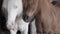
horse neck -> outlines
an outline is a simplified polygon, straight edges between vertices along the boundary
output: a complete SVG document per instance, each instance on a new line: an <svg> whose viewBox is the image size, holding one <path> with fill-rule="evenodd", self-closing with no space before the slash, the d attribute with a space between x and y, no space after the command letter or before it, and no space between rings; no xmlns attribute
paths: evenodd
<svg viewBox="0 0 60 34"><path fill-rule="evenodd" d="M55 12L55 14L57 10L55 9L58 9L49 2L47 1L49 0L40 0L40 8L42 13L47 15L48 12L48 15L52 13L50 12Z"/></svg>
<svg viewBox="0 0 60 34"><path fill-rule="evenodd" d="M60 8L51 4L47 1L46 0L42 0L40 1L41 11L41 18L46 20L50 18L51 19L56 22L58 17L59 19L60 17L59 13L60 15L60 9L59 11Z"/></svg>
<svg viewBox="0 0 60 34"><path fill-rule="evenodd" d="M51 4L47 1L49 0L40 0L40 7L41 11L45 11L43 12L48 11L49 11L51 7Z"/></svg>

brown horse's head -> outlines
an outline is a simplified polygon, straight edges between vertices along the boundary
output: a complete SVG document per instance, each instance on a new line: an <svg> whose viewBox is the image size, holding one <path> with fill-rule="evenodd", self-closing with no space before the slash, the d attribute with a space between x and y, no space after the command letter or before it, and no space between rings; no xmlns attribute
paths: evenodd
<svg viewBox="0 0 60 34"><path fill-rule="evenodd" d="M40 0L24 0L26 1L23 0L23 7L24 5L23 9L24 7L23 12L23 20L27 22L32 21L37 14L40 10L40 5L42 5L43 8L43 5L42 4L44 3L40 3ZM47 0L48 2L52 2L52 0Z"/></svg>
<svg viewBox="0 0 60 34"><path fill-rule="evenodd" d="M23 20L27 22L28 22L32 21L35 16L38 12L39 9L38 4L39 1L37 0L25 0L27 1L23 1L24 8L23 13Z"/></svg>

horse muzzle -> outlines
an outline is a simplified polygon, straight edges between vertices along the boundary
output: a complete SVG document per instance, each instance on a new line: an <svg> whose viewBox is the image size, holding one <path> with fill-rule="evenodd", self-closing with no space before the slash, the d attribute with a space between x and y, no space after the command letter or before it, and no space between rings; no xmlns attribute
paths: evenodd
<svg viewBox="0 0 60 34"><path fill-rule="evenodd" d="M29 16L27 15L23 15L23 19L25 22L29 22Z"/></svg>

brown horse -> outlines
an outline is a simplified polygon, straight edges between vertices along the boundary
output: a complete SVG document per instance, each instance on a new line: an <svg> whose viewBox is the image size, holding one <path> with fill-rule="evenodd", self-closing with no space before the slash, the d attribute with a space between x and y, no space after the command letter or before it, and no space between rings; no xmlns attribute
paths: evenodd
<svg viewBox="0 0 60 34"><path fill-rule="evenodd" d="M23 17L24 21L28 22L26 21L31 22L32 20L35 16L35 14L36 16L39 11L39 9L38 5L39 7L38 3L39 5L39 0L24 0L26 1L23 0L24 11L23 12ZM36 11L37 11L37 12L36 13ZM42 33L42 30L41 31Z"/></svg>
<svg viewBox="0 0 60 34"><path fill-rule="evenodd" d="M34 15L34 12L30 12L26 11L28 12L26 13L24 18L26 18L27 15L29 17L26 19L24 19L28 21L32 19L30 17L34 18L32 16L36 16L36 25L38 34L42 34L40 33L44 34L42 32L44 32L46 34L60 34L60 22L59 24L60 20L60 8L51 4L52 3L48 2L48 0L39 0L38 4L38 8L36 8L40 10L37 10L36 11ZM38 14L36 12L38 11ZM35 15L36 13L37 15ZM31 17L30 15L31 14ZM42 30L43 31L41 31L41 30Z"/></svg>

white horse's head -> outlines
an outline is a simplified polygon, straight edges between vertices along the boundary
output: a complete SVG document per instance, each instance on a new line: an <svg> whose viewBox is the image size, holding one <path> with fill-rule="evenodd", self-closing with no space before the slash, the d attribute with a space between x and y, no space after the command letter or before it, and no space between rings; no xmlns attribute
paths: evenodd
<svg viewBox="0 0 60 34"><path fill-rule="evenodd" d="M22 0L4 0L3 3L2 7L6 9L8 14L7 17L7 27L10 28L10 27L14 25L17 15L21 15L22 14L23 8ZM14 27L12 27L12 28L13 28Z"/></svg>

